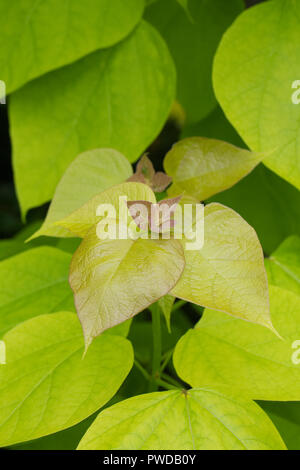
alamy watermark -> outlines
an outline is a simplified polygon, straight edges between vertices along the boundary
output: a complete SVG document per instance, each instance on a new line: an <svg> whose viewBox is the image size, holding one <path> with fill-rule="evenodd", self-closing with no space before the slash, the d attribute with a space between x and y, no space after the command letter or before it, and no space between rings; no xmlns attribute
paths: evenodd
<svg viewBox="0 0 300 470"><path fill-rule="evenodd" d="M2 365L6 364L6 345L4 341L0 341L0 365Z"/></svg>
<svg viewBox="0 0 300 470"><path fill-rule="evenodd" d="M4 81L0 80L0 104L6 104L6 85Z"/></svg>
<svg viewBox="0 0 300 470"><path fill-rule="evenodd" d="M292 89L296 89L297 90L293 92L291 96L291 100L293 104L298 105L300 102L300 80L295 80L292 84Z"/></svg>
<svg viewBox="0 0 300 470"><path fill-rule="evenodd" d="M203 247L204 241L204 205L199 203L197 204L178 204L180 197L177 198L164 200L158 203L151 203L147 201L128 201L126 196L120 196L118 210L111 204L100 204L96 210L96 216L101 218L97 224L96 231L98 238L102 240L108 239L113 240L117 239L122 240L126 239L137 240L138 238L147 239L161 239L165 240L170 239L184 240L186 250L199 250Z"/></svg>

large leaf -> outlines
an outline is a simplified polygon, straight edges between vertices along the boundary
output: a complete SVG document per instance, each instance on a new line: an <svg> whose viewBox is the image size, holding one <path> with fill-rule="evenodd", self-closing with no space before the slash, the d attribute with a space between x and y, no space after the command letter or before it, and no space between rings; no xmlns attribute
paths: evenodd
<svg viewBox="0 0 300 470"><path fill-rule="evenodd" d="M211 82L212 62L218 44L224 32L238 14L242 11L244 6L242 0L187 0L181 6L177 0L158 0L146 10L146 17L160 32L166 41L174 59L178 76L177 97L186 112L188 122L198 121L212 110L216 104Z"/></svg>
<svg viewBox="0 0 300 470"><path fill-rule="evenodd" d="M18 326L6 334L5 339L7 354L7 365L0 368L0 445L4 446L40 437L69 427L79 422L100 408L115 394L127 375L133 363L133 354L131 344L125 339L117 336L105 335L96 340L83 359L84 345L79 322L74 314L66 312L36 317Z"/></svg>
<svg viewBox="0 0 300 470"><path fill-rule="evenodd" d="M73 0L69 2L58 0L26 0L9 2L0 0L0 17L5 19L1 27L0 38L1 45L0 58L1 79L5 81L9 93L32 79L49 71L70 63L85 55L97 49L111 46L129 34L141 18L144 4L143 0L101 0Z"/></svg>
<svg viewBox="0 0 300 470"><path fill-rule="evenodd" d="M182 245L178 240L153 240L149 239L103 240L99 239L96 233L96 229L92 228L73 256L70 271L70 284L74 293L76 309L84 331L86 346L90 344L93 339L106 329L123 322L140 312L170 291L175 285L182 273L185 264Z"/></svg>
<svg viewBox="0 0 300 470"><path fill-rule="evenodd" d="M221 390L214 390L207 387L192 389L185 392L179 390L175 391L160 392L137 396L116 404L100 413L83 438L79 445L78 450L114 450L118 449L135 450L205 450L284 449L285 446L276 429L266 415L255 403L227 393Z"/></svg>
<svg viewBox="0 0 300 470"><path fill-rule="evenodd" d="M13 161L18 195L23 214L31 207L42 204L52 197L57 184L69 164L79 153L92 148L105 147L115 148L124 154L130 161L134 161L156 137L167 118L175 93L175 72L171 57L164 42L154 29L144 21L127 39L111 48L96 52L76 63L49 74L29 84L12 95L10 105L11 132L13 143Z"/></svg>
<svg viewBox="0 0 300 470"><path fill-rule="evenodd" d="M77 236L84 238L91 228L93 226L100 220L100 216L97 216L97 209L100 204L111 204L115 209L117 219L119 215L119 210L122 210L122 202L120 203L120 197L127 197L128 201L148 201L152 203L156 202L155 194L153 192L150 187L142 183L127 182L113 187L95 196L81 207L63 219L58 221L56 225L65 228ZM126 212L128 207L125 204ZM129 219L131 215L128 213Z"/></svg>
<svg viewBox="0 0 300 470"><path fill-rule="evenodd" d="M296 236L287 238L273 254L269 258L265 260L265 263L268 274L269 282L274 285L279 286L300 295L300 238Z"/></svg>
<svg viewBox="0 0 300 470"><path fill-rule="evenodd" d="M29 250L5 260L0 263L0 336L19 323L32 317L46 313L54 312L62 309L75 311L72 293L68 283L68 272L71 259L71 255L52 247L40 247Z"/></svg>
<svg viewBox="0 0 300 470"><path fill-rule="evenodd" d="M203 200L234 185L238 181L249 173L261 160L261 155L253 153L224 142L214 139L210 139L203 137L194 137L184 139L175 144L165 157L164 164L165 171L173 178L173 184L168 192L171 194L178 194L185 192L198 199Z"/></svg>
<svg viewBox="0 0 300 470"><path fill-rule="evenodd" d="M298 147L298 123L300 115L300 107L292 103L293 83L300 75L300 60L299 49L294 45L300 42L300 28L298 10L295 1L276 0L266 2L248 10L240 16L229 30L225 33L215 59L214 72L214 85L217 97L228 118L236 128L250 148L259 152L274 151L266 160L266 164L278 174L296 186L300 189L300 155Z"/></svg>
<svg viewBox="0 0 300 470"><path fill-rule="evenodd" d="M187 382L195 387L205 383L212 386L223 384L227 384L232 391L242 391L244 395L253 399L270 400L300 400L300 367L292 359L297 352L294 342L300 338L300 300L298 295L275 286L270 286L270 294L272 321L276 329L284 339L279 338L266 328L226 316L221 312L206 310L203 317L194 330L190 330L179 342L176 348L174 356L174 363L178 374Z"/></svg>
<svg viewBox="0 0 300 470"><path fill-rule="evenodd" d="M81 154L70 164L57 187L43 226L31 237L31 239L41 235L70 237L72 234L62 227L54 226L53 223L64 218L77 209L98 193L102 192L110 187L121 183L131 176L132 172L132 167L126 158L114 149L96 149Z"/></svg>
<svg viewBox="0 0 300 470"><path fill-rule="evenodd" d="M270 254L288 236L296 233L300 236L300 192L293 186L268 169L263 164L259 164L251 173L231 188L213 197L210 201L219 202L230 207L239 213L256 231L265 253ZM195 125L189 126L183 130L182 137L203 136L222 140L244 148L244 143L230 124L219 107L206 118Z"/></svg>
<svg viewBox="0 0 300 470"><path fill-rule="evenodd" d="M171 293L175 296L206 307L220 310L240 318L272 328L269 311L269 305L267 279L265 270L262 250L255 232L237 213L219 204L210 204L205 207L204 222L204 246L199 250L185 251L186 266L183 275Z"/></svg>

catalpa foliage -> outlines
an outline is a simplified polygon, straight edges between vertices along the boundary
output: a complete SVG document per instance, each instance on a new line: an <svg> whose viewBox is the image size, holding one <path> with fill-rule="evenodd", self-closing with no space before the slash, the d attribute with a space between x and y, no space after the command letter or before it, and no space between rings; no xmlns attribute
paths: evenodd
<svg viewBox="0 0 300 470"><path fill-rule="evenodd" d="M300 31L296 0L269 0L248 10L242 0L73 0L69 2L55 0L11 2L0 0L1 26L0 80L5 83L15 185L24 227L10 239L0 240L0 340L3 347L0 368L0 447L24 449L133 450L279 450L300 447L299 434L300 418L300 232L299 159L297 141L299 110L293 93L300 76L298 41Z"/></svg>

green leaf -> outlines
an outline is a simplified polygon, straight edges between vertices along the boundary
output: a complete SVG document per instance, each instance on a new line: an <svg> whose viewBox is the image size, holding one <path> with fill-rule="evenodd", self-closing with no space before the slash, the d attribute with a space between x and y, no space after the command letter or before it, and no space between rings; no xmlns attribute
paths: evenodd
<svg viewBox="0 0 300 470"><path fill-rule="evenodd" d="M245 145L233 127L226 118L221 108L218 105L212 112L199 122L184 127L181 134L182 139L189 137L202 136L216 139L225 141L239 147L245 147Z"/></svg>
<svg viewBox="0 0 300 470"><path fill-rule="evenodd" d="M48 211L46 219L42 226L30 239L36 238L41 235L69 237L73 235L67 230L54 225L54 222L58 221L64 218L87 202L94 196L103 191L128 179L132 174L132 168L129 162L122 154L112 149L95 149L81 154L70 164L59 183Z"/></svg>
<svg viewBox="0 0 300 470"><path fill-rule="evenodd" d="M110 204L115 208L117 219L119 215L119 197L127 197L128 201L136 201L141 200L155 203L156 201L155 195L149 186L141 183L126 182L115 186L95 196L85 204L65 218L55 223L58 225L65 228L77 236L84 238L91 228L100 220L100 216L96 216L97 208L100 204Z"/></svg>
<svg viewBox="0 0 300 470"><path fill-rule="evenodd" d="M167 327L170 334L171 330L171 318L172 308L175 301L175 297L171 295L168 294L158 300L158 304L165 318Z"/></svg>
<svg viewBox="0 0 300 470"><path fill-rule="evenodd" d="M224 35L216 55L213 74L214 86L217 98L227 116L250 148L258 152L274 151L265 161L267 166L300 189L300 153L297 145L298 133L298 123L300 115L300 107L293 103L292 98L293 90L292 85L299 76L300 72L300 58L299 51L295 46L300 40L300 32L298 10L296 1L276 0L269 1L245 11Z"/></svg>
<svg viewBox="0 0 300 470"><path fill-rule="evenodd" d="M252 173L232 188L214 197L209 201L216 201L230 207L239 213L256 230L265 253L270 255L278 245L287 237L292 234L296 234L300 235L300 193L295 187L291 185L264 166L261 163Z"/></svg>
<svg viewBox="0 0 300 470"><path fill-rule="evenodd" d="M184 272L171 294L177 297L207 307L223 311L239 318L264 325L272 329L272 325L269 312L269 304L267 278L264 266L263 253L255 231L236 213L230 209L219 204L210 204L205 207L204 218L204 246L199 250L193 250L185 251L186 266Z"/></svg>
<svg viewBox="0 0 300 470"><path fill-rule="evenodd" d="M71 255L52 247L41 247L26 251L1 262L0 267L0 336L19 323L35 316L63 309L75 311L72 293L68 283L68 272L71 259Z"/></svg>
<svg viewBox="0 0 300 470"><path fill-rule="evenodd" d="M300 192L294 187L261 164L259 164L251 173L231 188L213 197L210 201L218 202L230 207L240 214L256 231L265 253L270 254L288 236L296 233L300 236ZM200 122L184 129L181 138L197 136L202 136L224 140L240 147L246 146L224 115L219 106L206 118Z"/></svg>
<svg viewBox="0 0 300 470"><path fill-rule="evenodd" d="M26 250L30 248L30 245L29 247L23 242L22 242L15 240L7 239L9 240L0 240L0 261L15 255Z"/></svg>
<svg viewBox="0 0 300 470"><path fill-rule="evenodd" d="M149 239L103 240L99 239L95 228L92 228L73 256L70 271L70 284L74 293L76 309L81 322L87 348L93 339L106 329L125 321L143 310L170 291L175 285L183 271L185 262L181 243L177 240L153 240Z"/></svg>
<svg viewBox="0 0 300 470"><path fill-rule="evenodd" d="M300 366L292 361L298 354L294 341L299 340L300 336L300 300L298 295L275 286L270 286L270 296L272 320L275 328L282 335L283 341L266 328L236 319L216 311L206 310L203 317L194 330L190 330L179 342L174 353L174 363L178 374L188 383L195 387L199 386L204 383L213 386L223 384L228 385L232 391L236 391L253 399L266 400L300 400Z"/></svg>
<svg viewBox="0 0 300 470"><path fill-rule="evenodd" d="M209 113L216 105L216 100L214 96L211 80L211 73L213 58L219 42L224 32L234 19L244 8L243 1L239 0L193 0L179 2L175 0L159 0L146 9L145 17L158 29L167 43L175 62L178 77L177 90L177 98L186 112L188 122L196 122Z"/></svg>
<svg viewBox="0 0 300 470"><path fill-rule="evenodd" d="M276 429L263 411L255 403L227 393L222 391L205 387L186 391L176 391L158 392L134 397L119 403L101 412L89 429L78 446L78 450L114 450L118 449L135 450L198 450L285 449L285 446Z"/></svg>
<svg viewBox="0 0 300 470"><path fill-rule="evenodd" d="M104 405L116 392L128 374L133 364L133 354L131 345L126 339L116 336L106 335L96 340L83 359L84 346L79 321L73 313L61 312L55 314L38 316L18 326L4 336L7 354L7 365L0 367L0 398L1 402L0 417L0 445L5 446L50 434L69 427L81 421Z"/></svg>
<svg viewBox="0 0 300 470"><path fill-rule="evenodd" d="M296 236L293 236L286 239L274 253L269 258L265 260L266 269L268 274L269 282L274 285L279 286L300 295L300 238Z"/></svg>
<svg viewBox="0 0 300 470"><path fill-rule="evenodd" d="M144 4L143 0L114 0L113 5L111 0L72 0L72 2L63 2L59 0L46 0L40 1L26 0L10 2L0 0L0 17L6 19L1 28L0 37L1 46L0 59L1 79L5 81L9 93L13 91L32 79L52 70L75 61L81 57L100 48L105 48L111 46L127 36L139 21L142 15Z"/></svg>
<svg viewBox="0 0 300 470"><path fill-rule="evenodd" d="M168 115L175 94L175 72L172 60L164 42L154 29L144 21L129 37L114 47L96 52L73 64L51 73L27 85L12 96L10 102L10 118L11 134L14 148L13 161L17 191L23 214L30 208L41 204L51 199L57 184L71 161L81 152L95 148L114 148L122 153L131 161L135 161L159 133ZM39 103L38 107L33 103Z"/></svg>
<svg viewBox="0 0 300 470"><path fill-rule="evenodd" d="M237 147L225 142L214 139L210 139L203 137L194 137L184 139L175 144L165 157L164 164L165 171L173 178L173 184L168 192L171 195L185 192L199 200L203 200L234 185L238 181L252 171L255 166L261 161L262 156Z"/></svg>
<svg viewBox="0 0 300 470"><path fill-rule="evenodd" d="M296 402L266 402L264 401L259 403L262 408L268 415L271 419L282 437L289 450L299 450L300 446L300 404Z"/></svg>

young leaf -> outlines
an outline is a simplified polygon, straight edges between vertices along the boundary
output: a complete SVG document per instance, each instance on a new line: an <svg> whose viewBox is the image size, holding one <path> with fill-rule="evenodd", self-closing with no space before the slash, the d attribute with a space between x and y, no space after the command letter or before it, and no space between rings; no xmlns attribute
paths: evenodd
<svg viewBox="0 0 300 470"><path fill-rule="evenodd" d="M250 148L258 152L274 151L265 161L266 165L299 189L300 185L300 152L297 144L300 107L293 103L293 94L298 91L291 87L300 75L300 60L299 49L295 46L300 40L298 6L294 0L272 0L246 10L224 35L216 55L213 74L216 96L227 116Z"/></svg>
<svg viewBox="0 0 300 470"><path fill-rule="evenodd" d="M157 301L161 309L166 321L167 327L170 334L171 331L171 318L172 308L175 301L175 297L171 295L168 294L166 295Z"/></svg>
<svg viewBox="0 0 300 470"><path fill-rule="evenodd" d="M169 190L169 194L177 194L181 192L186 192L199 200L204 200L211 196L232 186L251 171L261 160L262 156L237 147L225 142L201 137L194 137L181 140L175 144L165 157L164 163L164 167L167 173L172 176L173 184Z"/></svg>
<svg viewBox="0 0 300 470"><path fill-rule="evenodd" d="M0 265L0 336L18 324L28 319L38 315L64 309L75 311L72 292L68 284L68 272L71 259L71 255L52 247L40 247L26 251L1 262Z"/></svg>
<svg viewBox="0 0 300 470"><path fill-rule="evenodd" d="M172 289L181 275L184 268L184 256L181 244L178 240L153 240L149 239L103 240L98 238L95 227L93 227L73 256L70 269L70 284L74 293L76 309L82 325L87 348L93 339L105 330L132 317L149 306Z"/></svg>
<svg viewBox="0 0 300 470"><path fill-rule="evenodd" d="M243 9L244 5L242 0L192 0L186 1L180 5L176 0L159 0L146 9L145 16L159 31L166 41L175 62L178 77L177 88L177 98L186 112L188 122L196 122L201 119L213 109L216 104L211 81L211 73L213 58L219 42L224 32L234 19Z"/></svg>
<svg viewBox="0 0 300 470"><path fill-rule="evenodd" d="M6 334L5 339L8 363L0 368L0 399L1 403L0 416L0 445L5 446L47 435L72 426L81 421L104 405L116 392L128 374L133 364L133 352L130 343L125 339L117 336L105 335L96 340L83 359L84 346L80 326L76 315L66 312L44 315L32 319L18 326Z"/></svg>
<svg viewBox="0 0 300 470"><path fill-rule="evenodd" d="M150 159L149 159L145 153L139 161L136 167L136 172L126 181L140 182L148 185L152 188L154 192L160 193L164 191L171 182L172 178L164 173L162 172L155 172L153 165Z"/></svg>
<svg viewBox="0 0 300 470"><path fill-rule="evenodd" d="M296 236L291 236L284 241L280 246L265 262L269 280L271 284L284 288L300 295L300 238Z"/></svg>
<svg viewBox="0 0 300 470"><path fill-rule="evenodd" d="M286 449L284 444L276 429L265 413L253 402L238 397L220 389L214 390L206 387L184 391L178 390L152 393L133 397L117 404L101 412L86 433L78 446L78 450L170 450L208 450L281 449Z"/></svg>
<svg viewBox="0 0 300 470"><path fill-rule="evenodd" d="M91 228L100 220L100 216L97 216L97 209L100 204L110 204L115 208L117 219L119 214L120 197L125 197L126 195L128 201L135 200L141 200L155 203L156 199L154 193L147 185L141 183L127 182L113 187L95 196L81 207L63 219L56 222L56 225L65 228L75 235L84 238Z"/></svg>
<svg viewBox="0 0 300 470"><path fill-rule="evenodd" d="M204 246L199 250L185 251L186 266L183 275L171 293L175 296L206 307L223 311L239 318L264 325L272 329L272 325L270 317L267 278L264 266L263 253L255 231L236 213L230 209L219 204L210 204L205 207L204 230Z"/></svg>
<svg viewBox="0 0 300 470"><path fill-rule="evenodd" d="M143 11L143 0L113 0L91 0L66 2L59 0L48 0L38 1L26 0L9 2L0 0L0 17L6 19L1 28L0 35L1 48L0 53L0 60L1 78L7 83L7 91L10 93L32 79L52 70L75 61L81 57L95 50L108 47L116 43L128 35L141 18Z"/></svg>
<svg viewBox="0 0 300 470"><path fill-rule="evenodd" d="M164 42L155 29L143 21L128 38L111 48L98 51L71 65L49 74L31 83L12 95L9 108L11 132L14 150L13 162L18 195L23 214L30 208L41 204L52 198L56 186L71 161L80 153L88 149L99 148L114 148L121 152L131 161L135 161L159 133L168 115L175 94L175 72L172 60Z"/></svg>
<svg viewBox="0 0 300 470"><path fill-rule="evenodd" d="M195 328L182 337L177 345L174 355L174 364L177 372L183 380L195 387L205 383L213 386L223 384L229 385L232 392L236 391L253 399L266 400L300 400L300 367L298 361L299 354L296 341L300 340L300 300L298 295L278 287L270 286L270 294L272 321L276 329L284 339L279 338L266 328L230 317L220 312L210 310L206 310L203 317Z"/></svg>
<svg viewBox="0 0 300 470"><path fill-rule="evenodd" d="M60 181L57 187L45 220L42 226L34 235L30 237L30 240L41 235L70 237L72 235L68 230L53 224L58 221L64 218L87 202L95 195L105 190L126 180L132 173L132 168L128 160L121 154L115 150L111 149L95 149L81 154L70 164Z"/></svg>

